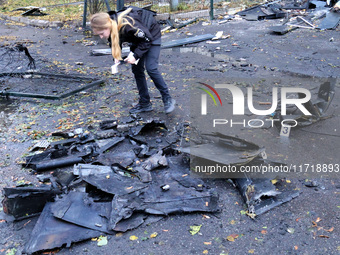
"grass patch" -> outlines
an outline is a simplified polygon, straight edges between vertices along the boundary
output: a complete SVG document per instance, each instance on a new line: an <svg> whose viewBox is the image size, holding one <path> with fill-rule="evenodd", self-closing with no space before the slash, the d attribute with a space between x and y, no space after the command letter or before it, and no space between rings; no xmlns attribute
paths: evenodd
<svg viewBox="0 0 340 255"><path fill-rule="evenodd" d="M82 20L83 10L83 4L71 5L67 5L51 7L48 6L63 4L78 2L75 0L8 0L6 4L2 5L0 8L1 13L12 16L20 16L24 11L12 11L20 7L26 7L30 6L41 7L46 7L46 10L42 12L49 14L45 16L27 16L28 18L33 19L38 19L52 21L65 21Z"/></svg>

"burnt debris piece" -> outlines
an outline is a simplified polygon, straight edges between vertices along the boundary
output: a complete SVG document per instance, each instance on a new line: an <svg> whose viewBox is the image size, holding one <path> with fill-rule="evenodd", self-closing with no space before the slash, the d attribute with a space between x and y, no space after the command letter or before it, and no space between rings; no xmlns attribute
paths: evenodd
<svg viewBox="0 0 340 255"><path fill-rule="evenodd" d="M271 31L278 34L284 34L299 28L314 29L326 30L327 29L336 29L340 22L340 14L337 5L330 1L329 5L324 1L304 1L298 2L296 1L292 4L287 4L281 7L285 10L291 9L287 13L286 17L282 24L280 25L270 27ZM299 3L301 4L301 6L293 7ZM284 1L280 1L280 5L284 3ZM304 13L299 12L303 9ZM296 11L293 9L297 9Z"/></svg>
<svg viewBox="0 0 340 255"><path fill-rule="evenodd" d="M191 153L193 157L207 159L211 162L240 166L247 164L275 164L265 159L264 149L255 144L242 139L217 133L208 136L191 149L183 147L190 142L183 138L191 132L188 123L179 125L169 130L164 122L158 119L143 120L132 116L124 119L103 121L97 130L87 130L79 128L65 133L54 133L53 136L58 136L65 139L37 148L33 155L26 157L25 167L29 166L39 173L39 180L51 182L53 187L4 189L4 211L18 219L30 215L41 214L26 245L24 253L30 254L70 245L75 242L86 240L93 237L127 231L157 221L170 214L201 212L220 212L219 194L202 179L193 177L187 157L187 153ZM278 192L269 179L258 180L242 175L242 179L236 179L235 183L248 206L250 216L262 213L298 195L296 193ZM112 132L110 137L96 135L103 132ZM212 153L215 149L224 157L219 157ZM128 125L127 129L118 127L123 125ZM204 143L208 144L208 150L204 147ZM49 170L49 174L44 174L44 170Z"/></svg>
<svg viewBox="0 0 340 255"><path fill-rule="evenodd" d="M259 215L298 196L300 192L296 191L294 186L281 181L287 176L278 176L278 173L274 172L273 173L267 172L263 175L262 169L269 166L282 168L285 164L268 160L264 149L253 143L247 141L243 139L229 136L219 133L200 135L201 140L196 137L196 145L190 146L191 162L191 173L195 176L210 178L224 178L232 179L248 207L248 215L253 218L257 215ZM224 167L234 169L231 171L218 171L213 167L218 164L220 168ZM245 173L244 171L240 171L241 167L255 170ZM188 148L181 148L182 151L189 153Z"/></svg>
<svg viewBox="0 0 340 255"><path fill-rule="evenodd" d="M8 188L4 188L3 192L4 198L2 202L3 208L5 213L14 217L14 219L19 220L25 218L34 216L40 213L43 209L46 203L53 201L56 195L62 193L59 189L48 186L44 186L40 187L26 187Z"/></svg>
<svg viewBox="0 0 340 255"><path fill-rule="evenodd" d="M72 243L77 242L83 241L94 237L98 237L104 233L86 228L73 224L67 222L54 217L51 208L53 203L47 203L44 208L44 209L37 222L23 251L23 254L31 254L42 251L46 251L61 247L63 246L70 247Z"/></svg>
<svg viewBox="0 0 340 255"><path fill-rule="evenodd" d="M335 85L338 79L334 78L329 78L328 80L320 85L318 93L316 99L312 99L302 105L313 115L306 115L301 112L296 106L287 108L287 113L289 110L289 115L284 115L286 116L281 115L281 106L279 105L278 109L275 113L274 118L282 121L286 119L293 119L297 122L297 127L304 127L312 124L321 120L329 118L330 117L325 114L330 105L333 99L335 92ZM303 98L305 95L299 94L299 98ZM294 123L289 123L293 126L294 126Z"/></svg>
<svg viewBox="0 0 340 255"><path fill-rule="evenodd" d="M180 150L184 152L190 153L192 162L196 165L201 166L218 163L220 164L237 166L244 165L250 162L265 152L265 148L261 148L257 145L240 138L229 136L219 133L214 133L210 134L203 135L207 140L191 146L188 148L181 148ZM192 173L198 176L208 178L225 178L226 176L222 173L216 173L210 176L209 177L209 173L193 171ZM236 172L233 176L235 178L239 178L244 176ZM227 178L231 178L231 176L227 176Z"/></svg>
<svg viewBox="0 0 340 255"><path fill-rule="evenodd" d="M239 15L245 19L251 21L261 20L268 19L274 19L281 18L285 17L286 13L286 12L282 10L282 6L280 4L276 3L270 3L272 4L267 4L255 6L237 13Z"/></svg>
<svg viewBox="0 0 340 255"><path fill-rule="evenodd" d="M246 178L233 179L233 181L236 185L248 208L248 215L253 218L266 212L277 206L289 201L295 198L300 195L300 191L295 190L294 191L295 187L288 187L293 185L288 183L284 180L278 180L274 179L262 178L253 179L245 177Z"/></svg>

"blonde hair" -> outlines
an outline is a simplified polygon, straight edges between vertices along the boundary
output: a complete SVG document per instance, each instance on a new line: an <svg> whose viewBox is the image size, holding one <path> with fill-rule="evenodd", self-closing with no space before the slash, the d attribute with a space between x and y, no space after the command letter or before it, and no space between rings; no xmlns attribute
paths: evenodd
<svg viewBox="0 0 340 255"><path fill-rule="evenodd" d="M119 32L123 26L128 25L130 25L132 28L134 24L134 20L130 17L125 17L132 9L133 8L128 8L128 9L122 12L117 15L117 20L113 20L111 19L109 14L107 13L97 13L91 16L90 22L92 30L93 29L95 29L99 31L106 29L110 29L111 45L112 55L115 59L122 60L121 53L121 51L119 39Z"/></svg>

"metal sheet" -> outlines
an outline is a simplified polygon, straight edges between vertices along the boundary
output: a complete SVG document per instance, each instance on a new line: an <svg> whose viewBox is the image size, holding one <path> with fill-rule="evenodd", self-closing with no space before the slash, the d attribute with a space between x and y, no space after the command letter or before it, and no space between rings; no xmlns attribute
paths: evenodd
<svg viewBox="0 0 340 255"><path fill-rule="evenodd" d="M54 217L51 211L51 207L52 203L47 203L34 228L30 236L30 238L26 244L23 253L27 254L31 254L39 251L43 251L58 248L64 245L70 247L71 243L77 242L89 239L94 237L98 237L104 233L97 231L85 228L72 224L66 222L58 219Z"/></svg>

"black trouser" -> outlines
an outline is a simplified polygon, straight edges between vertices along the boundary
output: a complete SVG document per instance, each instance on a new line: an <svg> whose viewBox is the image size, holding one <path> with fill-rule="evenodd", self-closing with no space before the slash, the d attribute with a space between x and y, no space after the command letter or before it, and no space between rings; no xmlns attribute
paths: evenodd
<svg viewBox="0 0 340 255"><path fill-rule="evenodd" d="M145 106L150 103L150 98L146 79L145 74L145 69L157 88L161 92L163 102L171 98L169 93L168 88L161 74L158 69L158 62L160 53L161 45L152 45L147 53L143 55L143 56L139 61L137 65L132 64L132 71L134 74L140 98L139 101L140 105Z"/></svg>

